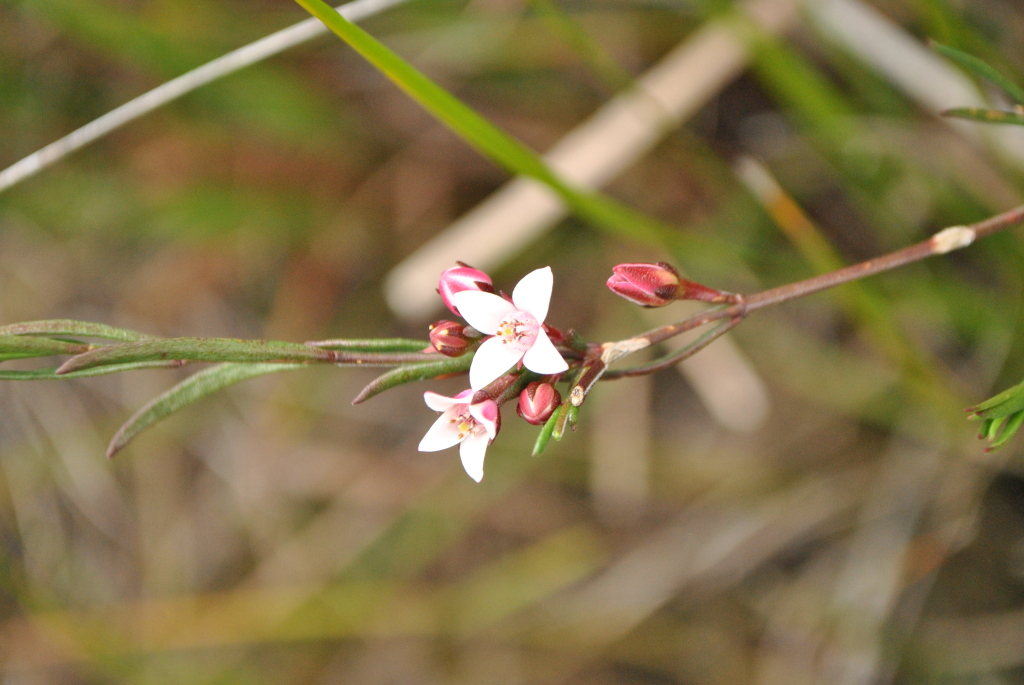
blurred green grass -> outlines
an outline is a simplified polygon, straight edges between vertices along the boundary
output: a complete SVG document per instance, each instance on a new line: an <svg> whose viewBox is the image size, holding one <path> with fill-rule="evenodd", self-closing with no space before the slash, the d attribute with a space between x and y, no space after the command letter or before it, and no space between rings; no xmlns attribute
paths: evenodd
<svg viewBox="0 0 1024 685"><path fill-rule="evenodd" d="M528 456L535 432L508 414L480 486L464 478L454 453L417 454L415 444L432 419L415 387L398 388L354 409L347 404L373 372L342 369L255 381L168 421L111 463L102 458L105 441L129 413L179 377L155 372L55 385L0 384L0 667L11 682L252 683L325 682L663 683L817 682L879 648L878 668L901 682L947 682L958 669L932 652L968 648L971 679L1014 683L1022 664L956 632L959 618L1018 610L1023 598L1020 447L986 458L959 410L1018 380L1024 368L1019 236L1005 234L953 256L755 315L734 334L772 398L770 421L749 436L723 429L690 384L668 371L636 403L651 406L650 451L617 457L647 464L643 486L611 499L593 481L600 449L590 441L599 409L539 460ZM422 337L422 330L390 315L379 292L384 274L508 178L423 113L337 40L329 37L202 89L0 195L0 322L73 316L160 334L306 339L395 335ZM852 262L997 211L1022 193L1020 171L986 149L972 148L850 53L802 24L782 38L750 32L753 67L609 187L609 194L680 230L675 257L693 275L725 289L751 291L811 275L827 264L792 243L731 172L739 155L758 157L813 223L837 260ZM561 26L529 2L418 0L368 21L366 28L497 124L542 151L607 99L610 62L637 76L730 3L559 2ZM0 5L0 155L9 163L187 68L304 17L287 3L25 0ZM602 287L613 263L660 257L658 251L570 219L493 274L506 288L528 269L551 263L558 281L552 320L578 330L628 334L647 326ZM874 5L918 38L943 39L1019 76L1024 16L1013 3L984 0L962 10L939 0ZM878 535L912 532L882 560L900 566L886 607L844 605L847 576L878 502L909 507ZM940 455L904 487L886 491L883 477L909 442ZM936 617L953 626L935 647Z"/></svg>

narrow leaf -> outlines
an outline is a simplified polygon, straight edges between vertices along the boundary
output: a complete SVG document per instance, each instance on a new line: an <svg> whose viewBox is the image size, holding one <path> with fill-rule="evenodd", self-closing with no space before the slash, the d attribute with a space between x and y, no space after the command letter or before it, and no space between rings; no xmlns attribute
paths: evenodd
<svg viewBox="0 0 1024 685"><path fill-rule="evenodd" d="M156 337L126 329L113 327L102 324L63 319L61 320L44 320L12 324L5 326L0 326L0 335L36 335L59 336L69 335L132 342L152 339Z"/></svg>
<svg viewBox="0 0 1024 685"><path fill-rule="evenodd" d="M57 375L57 367L29 370L24 371L0 369L0 381L60 380L91 377L135 370L179 368L185 364L181 361L173 360L172 361L146 362L123 364L114 364Z"/></svg>
<svg viewBox="0 0 1024 685"><path fill-rule="evenodd" d="M498 128L430 79L359 27L343 17L321 0L295 0L298 4L320 20L331 30L441 122L484 155L510 172L532 178L546 185L580 215L609 232L662 245L678 243L677 232L659 221L605 196L579 190L565 183L538 154L515 138Z"/></svg>
<svg viewBox="0 0 1024 685"><path fill-rule="evenodd" d="M556 441L560 441L564 435L567 428L571 428L575 424L579 411L579 407L573 405L570 400L565 400L557 413L559 418L553 429L552 436Z"/></svg>
<svg viewBox="0 0 1024 685"><path fill-rule="evenodd" d="M540 455L546 448L552 436L556 424L559 420L561 414L565 408L565 403L552 413L552 414L542 428L535 443L532 454L535 457Z"/></svg>
<svg viewBox="0 0 1024 685"><path fill-rule="evenodd" d="M976 74L989 81L1000 88L1018 104L1024 104L1024 90L1019 86L996 69L979 58L949 46L932 42L931 47L961 67Z"/></svg>
<svg viewBox="0 0 1024 685"><path fill-rule="evenodd" d="M1024 113L1013 112L989 109L964 107L966 108L956 108L943 111L942 116L954 118L967 119L986 123L1020 125L1024 126Z"/></svg>
<svg viewBox="0 0 1024 685"><path fill-rule="evenodd" d="M458 358L446 358L442 361L423 364L403 366L392 370L380 376L364 387L352 401L353 405L361 403L384 391L403 384L415 381L431 379L467 371L474 355L466 355Z"/></svg>
<svg viewBox="0 0 1024 685"><path fill-rule="evenodd" d="M58 355L78 355L88 351L91 347L86 344L57 340L47 338L25 337L10 335L0 335L0 361Z"/></svg>
<svg viewBox="0 0 1024 685"><path fill-rule="evenodd" d="M1024 382L1011 387L975 406L967 409L972 415L969 419L986 419L1003 417L1024 409Z"/></svg>
<svg viewBox="0 0 1024 685"><path fill-rule="evenodd" d="M985 451L990 452L1000 448L1004 445L1017 433L1024 421L1024 411L1018 411L1010 416L995 438L991 445Z"/></svg>
<svg viewBox="0 0 1024 685"><path fill-rule="evenodd" d="M107 451L107 456L112 457L140 433L165 418L185 407L213 393L245 380L273 373L304 368L305 364L239 364L229 363L216 366L194 374L148 403L133 415L119 430L112 440Z"/></svg>
<svg viewBox="0 0 1024 685"><path fill-rule="evenodd" d="M294 343L271 341L257 341L209 338L169 338L106 346L73 357L57 370L57 375L63 375L71 372L108 364L153 361L183 360L211 362L337 362L337 353Z"/></svg>
<svg viewBox="0 0 1024 685"><path fill-rule="evenodd" d="M341 339L333 340L313 341L305 342L307 346L333 350L360 352L419 352L432 346L429 341L398 338L390 339L369 339L347 340Z"/></svg>

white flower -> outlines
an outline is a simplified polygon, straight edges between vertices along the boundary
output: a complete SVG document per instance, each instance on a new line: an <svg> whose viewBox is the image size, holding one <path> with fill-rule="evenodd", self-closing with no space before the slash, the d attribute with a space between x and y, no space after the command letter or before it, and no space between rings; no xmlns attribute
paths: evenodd
<svg viewBox="0 0 1024 685"><path fill-rule="evenodd" d="M474 390L466 390L451 398L428 391L424 393L425 403L432 409L442 413L425 435L418 446L419 451L429 452L442 450L460 443L460 454L462 463L469 476L479 483L482 479L486 448L498 433L498 405L491 399L470 405Z"/></svg>
<svg viewBox="0 0 1024 685"><path fill-rule="evenodd" d="M527 369L544 375L563 372L569 367L549 339L542 326L547 314L553 283L553 275L549 266L527 274L514 288L511 302L491 293L467 290L455 293L452 298L460 313L473 327L485 334L495 336L484 341L473 358L469 374L470 386L477 391L499 377L521 360Z"/></svg>

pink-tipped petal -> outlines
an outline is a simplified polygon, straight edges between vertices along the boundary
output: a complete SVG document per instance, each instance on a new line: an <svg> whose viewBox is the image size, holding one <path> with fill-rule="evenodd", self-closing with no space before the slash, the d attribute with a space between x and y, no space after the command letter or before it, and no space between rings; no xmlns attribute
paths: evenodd
<svg viewBox="0 0 1024 685"><path fill-rule="evenodd" d="M538 323L543 323L547 316L553 285L553 274L550 267L545 267L529 273L520 280L513 290L512 297L515 307L531 314L536 318Z"/></svg>
<svg viewBox="0 0 1024 685"><path fill-rule="evenodd" d="M492 400L487 400L478 404L470 405L469 409L471 414L486 431L488 438L492 440L496 437L497 433L498 405Z"/></svg>
<svg viewBox="0 0 1024 685"><path fill-rule="evenodd" d="M460 442L460 434L457 425L450 422L456 412L452 410L448 410L437 419L420 442L418 447L418 451L431 452L446 449Z"/></svg>
<svg viewBox="0 0 1024 685"><path fill-rule="evenodd" d="M486 451L489 441L488 437L482 433L470 436L461 443L460 450L460 455L463 466L469 476L475 481L479 483L483 477L483 469Z"/></svg>
<svg viewBox="0 0 1024 685"><path fill-rule="evenodd" d="M446 397L430 391L424 392L424 400L427 406L432 410L441 412L445 411L456 404L466 404L469 400L461 399L457 396L453 398Z"/></svg>
<svg viewBox="0 0 1024 685"><path fill-rule="evenodd" d="M523 357L523 352L510 345L505 344L500 338L494 337L486 340L478 349L472 361L469 373L470 387L475 390L479 390L502 375Z"/></svg>
<svg viewBox="0 0 1024 685"><path fill-rule="evenodd" d="M515 310L515 305L496 295L479 291L463 291L453 294L453 300L463 318L474 328L487 335L494 335L497 331L499 322L507 315Z"/></svg>
<svg viewBox="0 0 1024 685"><path fill-rule="evenodd" d="M551 342L544 330L540 329L533 345L525 354L523 358L524 365L530 370L540 374L551 374L564 372L568 369L568 365Z"/></svg>

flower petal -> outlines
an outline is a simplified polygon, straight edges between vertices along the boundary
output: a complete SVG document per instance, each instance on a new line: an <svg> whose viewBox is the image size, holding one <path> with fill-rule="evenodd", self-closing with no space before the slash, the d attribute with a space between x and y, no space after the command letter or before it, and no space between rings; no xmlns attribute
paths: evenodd
<svg viewBox="0 0 1024 685"><path fill-rule="evenodd" d="M460 447L460 455L463 466L469 476L478 483L483 479L483 469L486 450L489 443L488 437L483 434L474 434L463 441Z"/></svg>
<svg viewBox="0 0 1024 685"><path fill-rule="evenodd" d="M487 400L476 404L470 405L469 410L471 414L486 431L488 438L492 440L496 437L497 433L498 405L492 400Z"/></svg>
<svg viewBox="0 0 1024 685"><path fill-rule="evenodd" d="M470 387L475 390L479 390L502 375L520 360L523 356L523 352L511 345L507 345L499 337L493 337L484 341L474 356L469 373Z"/></svg>
<svg viewBox="0 0 1024 685"><path fill-rule="evenodd" d="M418 451L431 452L445 449L460 443L459 430L457 425L451 422L457 412L453 409L448 409L434 423L418 445Z"/></svg>
<svg viewBox="0 0 1024 685"><path fill-rule="evenodd" d="M493 294L479 291L462 291L454 294L452 298L462 317L472 326L484 334L492 335L496 333L500 320L510 313L515 310L515 306L503 298Z"/></svg>
<svg viewBox="0 0 1024 685"><path fill-rule="evenodd" d="M550 266L530 272L520 280L513 290L512 297L515 307L531 314L537 319L538 323L543 323L547 315L553 286L553 274Z"/></svg>
<svg viewBox="0 0 1024 685"><path fill-rule="evenodd" d="M533 345L524 355L523 362L526 367L535 373L544 374L559 373L568 370L568 365L553 345L543 329L540 329Z"/></svg>
<svg viewBox="0 0 1024 685"><path fill-rule="evenodd" d="M430 391L424 392L424 400L427 406L434 411L443 412L457 404L468 404L468 400L457 396L453 398L440 395Z"/></svg>

